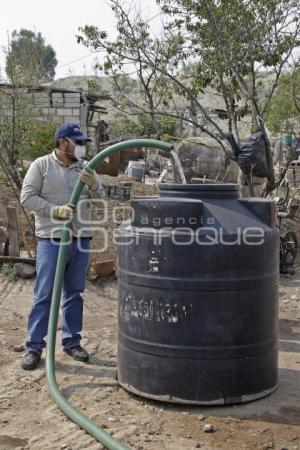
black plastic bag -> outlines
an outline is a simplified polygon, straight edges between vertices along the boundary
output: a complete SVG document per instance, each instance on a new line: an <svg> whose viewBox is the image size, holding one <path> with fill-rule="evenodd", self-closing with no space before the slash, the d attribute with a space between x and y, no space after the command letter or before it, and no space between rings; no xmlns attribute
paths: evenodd
<svg viewBox="0 0 300 450"><path fill-rule="evenodd" d="M244 174L259 177L269 177L269 172L267 160L267 155L266 144L263 133L260 131L253 134L248 138L237 143L234 138L233 135L229 135L229 140L234 150L235 156L237 163Z"/></svg>

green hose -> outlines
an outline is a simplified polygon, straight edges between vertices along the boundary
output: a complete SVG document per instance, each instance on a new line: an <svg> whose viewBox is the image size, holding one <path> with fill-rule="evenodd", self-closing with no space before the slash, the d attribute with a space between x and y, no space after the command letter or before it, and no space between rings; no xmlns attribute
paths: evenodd
<svg viewBox="0 0 300 450"><path fill-rule="evenodd" d="M52 397L62 411L74 422L105 446L108 450L129 450L126 446L111 436L68 402L59 389L56 379L55 372L55 356L56 334L60 302L65 269L67 248L70 241L71 225L71 221L66 221L63 228L58 257L52 296L48 330L48 342L46 360L46 372L49 391ZM109 156L127 149L139 147L156 148L167 151L172 150L172 145L161 141L146 139L136 139L115 144L105 149L95 156L87 165L88 168L94 169L102 161ZM70 197L69 203L75 207L80 197L84 184L79 178Z"/></svg>

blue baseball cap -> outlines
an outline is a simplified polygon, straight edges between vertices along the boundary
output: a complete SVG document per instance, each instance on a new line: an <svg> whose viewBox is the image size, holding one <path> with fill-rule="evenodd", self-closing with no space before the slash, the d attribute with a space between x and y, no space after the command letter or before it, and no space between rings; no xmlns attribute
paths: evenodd
<svg viewBox="0 0 300 450"><path fill-rule="evenodd" d="M57 129L57 130L54 137L56 140L62 138L73 138L74 140L81 141L91 141L91 139L89 138L81 132L80 127L78 124L72 123L66 123L62 125Z"/></svg>

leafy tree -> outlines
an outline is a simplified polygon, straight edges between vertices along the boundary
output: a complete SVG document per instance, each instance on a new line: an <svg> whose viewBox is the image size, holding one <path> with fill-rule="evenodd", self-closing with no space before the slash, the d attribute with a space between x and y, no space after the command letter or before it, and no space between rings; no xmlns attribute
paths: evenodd
<svg viewBox="0 0 300 450"><path fill-rule="evenodd" d="M30 139L26 147L25 152L32 160L50 153L54 149L55 145L54 139L54 135L57 128L57 124L50 122L43 123L35 120L32 125L32 127L30 135Z"/></svg>
<svg viewBox="0 0 300 450"><path fill-rule="evenodd" d="M294 76L292 72L288 72L281 75L277 88L266 113L266 120L268 127L272 132L279 133L286 133L294 136L300 129L300 110L295 105L293 95L293 90L294 90L297 103L297 99L296 95L300 93L300 78L299 73Z"/></svg>
<svg viewBox="0 0 300 450"><path fill-rule="evenodd" d="M31 31L23 29L18 32L13 33L7 47L3 49L6 61L6 70L10 80L9 84L0 86L0 164L7 177L12 181L17 189L21 189L22 184L19 175L22 164L24 153L30 148L35 151L32 146L34 145L33 140L34 133L40 133L39 138L44 138L37 127L35 121L36 117L31 97L28 93L28 87L48 78L54 77L54 70L57 63L54 51L51 46L47 46L44 39L40 33L35 33Z"/></svg>
<svg viewBox="0 0 300 450"><path fill-rule="evenodd" d="M11 81L17 78L20 83L29 84L34 84L45 81L52 80L55 75L55 68L57 64L56 54L51 45L47 45L44 38L40 32L35 32L26 29L22 29L19 31L13 31L10 44L10 48L6 56L6 71L7 75Z"/></svg>
<svg viewBox="0 0 300 450"><path fill-rule="evenodd" d="M281 180L275 181L270 146L263 119L279 81L282 70L291 57L294 49L299 45L300 29L300 4L294 0L158 0L166 17L165 35L157 38L151 34L149 24L138 14L130 15L130 7L127 11L120 0L110 0L116 16L118 33L117 39L113 41L109 40L106 32L90 25L83 27L77 40L93 50L105 50L106 57L103 68L109 74L121 79L126 66L135 68L141 89L148 101L141 105L125 94L125 86L120 86L124 102L133 111L139 109L154 116L163 115L178 118L192 124L198 131L206 133L217 142L229 158L234 159L234 152L227 133L233 133L239 141L238 119L250 111L253 119L253 131L259 128L263 131L267 145L269 173L267 191L274 189ZM228 121L227 131L222 128L201 100L201 94L209 86L214 88L222 97L226 106ZM272 72L274 76L267 95L262 99L259 94L258 79L262 69ZM179 95L190 107L190 114L179 108L176 99ZM149 88L152 89L152 104L148 94ZM188 74L183 69L190 64ZM145 82L139 77L146 74Z"/></svg>
<svg viewBox="0 0 300 450"><path fill-rule="evenodd" d="M153 127L151 116L147 114L142 113L134 119L127 118L129 117L124 117L116 122L112 130L113 134L118 137L149 136L153 135L156 131ZM166 116L160 116L156 119L157 121L157 125L159 128L162 135L170 136L174 136L176 127L178 126L178 121L174 118Z"/></svg>

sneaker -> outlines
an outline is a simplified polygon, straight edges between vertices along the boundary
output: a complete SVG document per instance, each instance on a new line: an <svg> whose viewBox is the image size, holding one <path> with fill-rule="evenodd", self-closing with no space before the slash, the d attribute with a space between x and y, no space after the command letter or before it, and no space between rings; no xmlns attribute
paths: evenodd
<svg viewBox="0 0 300 450"><path fill-rule="evenodd" d="M71 348L63 349L65 353L72 357L75 360L83 362L88 362L89 360L89 355L86 350L85 350L79 345L76 346Z"/></svg>
<svg viewBox="0 0 300 450"><path fill-rule="evenodd" d="M32 370L36 368L41 359L41 354L38 353L33 351L28 351L28 353L24 355L23 359L22 360L21 367L25 370Z"/></svg>

